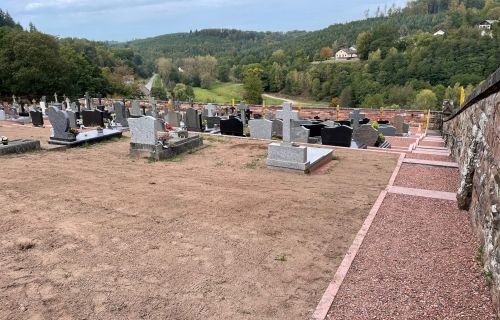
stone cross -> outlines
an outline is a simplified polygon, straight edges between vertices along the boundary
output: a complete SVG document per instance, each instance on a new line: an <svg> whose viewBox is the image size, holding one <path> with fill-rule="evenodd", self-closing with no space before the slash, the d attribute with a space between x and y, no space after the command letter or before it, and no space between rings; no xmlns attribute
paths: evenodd
<svg viewBox="0 0 500 320"><path fill-rule="evenodd" d="M157 108L156 101L154 97L151 97L150 99L151 109L152 107L151 113L154 118L158 118L158 113Z"/></svg>
<svg viewBox="0 0 500 320"><path fill-rule="evenodd" d="M291 143L291 121L296 118L296 112L293 111L292 103L285 103L284 102L283 107L281 114L283 122L283 142L287 144Z"/></svg>
<svg viewBox="0 0 500 320"><path fill-rule="evenodd" d="M90 109L90 97L88 92L85 92L85 108L86 110Z"/></svg>
<svg viewBox="0 0 500 320"><path fill-rule="evenodd" d="M247 125L246 124L246 110L248 110L248 106L243 103L241 103L238 105L238 109L241 113L241 119L243 123L243 126Z"/></svg>
<svg viewBox="0 0 500 320"><path fill-rule="evenodd" d="M359 127L359 121L362 119L361 114L359 109L354 109L351 114L351 118L353 123L352 126L353 129L355 129Z"/></svg>
<svg viewBox="0 0 500 320"><path fill-rule="evenodd" d="M58 103L58 98L57 93L54 94L55 102L56 103Z"/></svg>
<svg viewBox="0 0 500 320"><path fill-rule="evenodd" d="M212 117L214 116L215 106L213 104L209 103L205 108L207 111L207 117Z"/></svg>
<svg viewBox="0 0 500 320"><path fill-rule="evenodd" d="M13 101L13 105L16 105L17 104L16 100L16 96L14 94L12 97Z"/></svg>
<svg viewBox="0 0 500 320"><path fill-rule="evenodd" d="M65 100L67 108L69 108L71 104L71 102L69 98L70 97L65 97Z"/></svg>

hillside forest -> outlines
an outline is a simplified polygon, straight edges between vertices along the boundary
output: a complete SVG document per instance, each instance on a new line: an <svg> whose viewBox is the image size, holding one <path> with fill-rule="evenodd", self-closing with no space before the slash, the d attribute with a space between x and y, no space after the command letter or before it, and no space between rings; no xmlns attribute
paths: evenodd
<svg viewBox="0 0 500 320"><path fill-rule="evenodd" d="M481 32L478 26L483 20L500 20L500 2L493 0L416 0L408 3L406 7L379 8L376 12L365 12L365 19L342 24L332 25L322 30L310 32L298 31L284 33L274 32L258 32L222 29L197 30L120 43L114 42L99 42L73 38L60 39L40 32L32 24L25 30L6 12L0 12L0 97L12 96L38 97L56 92L70 96L81 96L87 91L93 95L133 98L141 95L140 86L154 74L158 74L160 81L154 81L153 94L161 100L170 97L181 100L194 97L193 87L209 89L222 83L242 83L244 90L243 98L247 103L260 104L264 92L314 101L322 101L332 106L377 108L386 107L439 109L443 99L451 99L458 103L462 86L467 94L500 66L500 23L494 23L488 33ZM356 47L360 59L340 62L331 58L340 48ZM444 35L433 35L438 30L444 31Z"/></svg>

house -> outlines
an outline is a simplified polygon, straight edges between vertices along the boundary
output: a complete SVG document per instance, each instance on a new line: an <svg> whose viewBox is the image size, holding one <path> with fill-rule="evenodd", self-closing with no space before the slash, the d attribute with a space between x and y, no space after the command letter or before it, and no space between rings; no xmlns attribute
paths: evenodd
<svg viewBox="0 0 500 320"><path fill-rule="evenodd" d="M335 60L347 60L358 59L357 51L355 47L354 47L347 48L343 48L338 51L337 52L335 55Z"/></svg>
<svg viewBox="0 0 500 320"><path fill-rule="evenodd" d="M485 20L481 22L478 25L479 30L481 30L481 36L492 36L492 31L491 31L493 24L497 23L499 21L497 20Z"/></svg>
<svg viewBox="0 0 500 320"><path fill-rule="evenodd" d="M441 30L439 30L432 35L436 36L442 36L446 34L446 32L440 29Z"/></svg>

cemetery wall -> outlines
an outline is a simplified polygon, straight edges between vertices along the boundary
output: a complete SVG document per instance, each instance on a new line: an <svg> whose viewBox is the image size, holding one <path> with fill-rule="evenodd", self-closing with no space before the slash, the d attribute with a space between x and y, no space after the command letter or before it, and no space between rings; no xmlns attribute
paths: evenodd
<svg viewBox="0 0 500 320"><path fill-rule="evenodd" d="M480 240L482 247L481 251L484 265L484 274L492 284L493 301L500 316L500 192L500 68L468 97L466 102L455 114L444 120L443 131L447 146L451 149L453 156L458 163L461 171L461 183L458 191L457 198L459 207L469 211L472 224Z"/></svg>

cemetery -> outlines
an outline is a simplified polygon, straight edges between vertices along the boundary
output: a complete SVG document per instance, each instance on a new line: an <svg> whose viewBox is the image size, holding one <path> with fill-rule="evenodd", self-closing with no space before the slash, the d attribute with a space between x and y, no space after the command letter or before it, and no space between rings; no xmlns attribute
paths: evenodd
<svg viewBox="0 0 500 320"><path fill-rule="evenodd" d="M129 101L84 97L72 103L66 96L60 104L56 93L52 102L44 98L23 109L15 98L0 110L0 149L2 178L0 244L3 261L0 267L0 284L9 283L0 292L0 311L12 318L34 317L59 318L119 318L244 319L353 319L363 308L383 319L393 316L380 307L388 298L393 309L406 303L400 298L417 289L428 302L444 299L450 302L437 314L492 319L487 287L478 274L481 268L469 257L477 248L462 210L471 205L471 184L479 189L478 182L458 171L464 163L473 163L472 153L463 153L455 141L467 141L468 150L481 146L490 153L492 125L469 142L454 121L464 121L460 114L485 120L486 115L465 110L448 116L438 128L432 126L430 111L417 121L409 121L405 110L386 118L381 110L376 117L361 109L337 110L334 119L308 115L287 102L274 110L251 108L243 102L233 106L168 103L153 99ZM494 104L496 100L490 97L492 79L463 108ZM428 273L429 268L436 265L435 257L450 249L453 256L436 264L445 269L460 266L460 271ZM482 195L472 204L478 211L495 204L495 197ZM457 291L448 291L440 298L428 293L439 290L443 283L453 283ZM487 181L495 189L495 177ZM454 163L455 157L468 159ZM480 168L488 173L491 165ZM482 163L496 156L489 154ZM444 235L441 228L453 231Z"/></svg>

